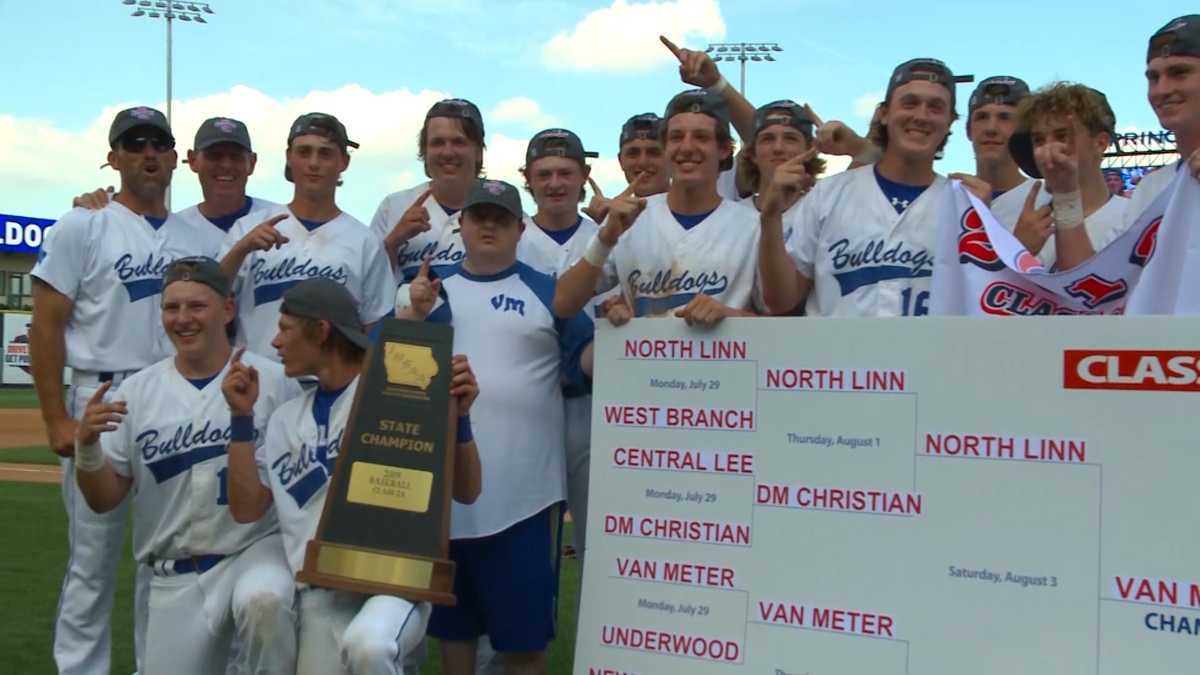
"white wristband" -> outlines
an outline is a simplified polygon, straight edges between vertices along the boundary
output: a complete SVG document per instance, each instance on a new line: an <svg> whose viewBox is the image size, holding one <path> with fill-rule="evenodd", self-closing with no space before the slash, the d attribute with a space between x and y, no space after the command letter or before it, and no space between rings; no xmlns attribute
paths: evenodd
<svg viewBox="0 0 1200 675"><path fill-rule="evenodd" d="M1069 193L1054 193L1052 201L1052 214L1056 229L1073 229L1084 225L1084 213L1081 192L1077 190Z"/></svg>
<svg viewBox="0 0 1200 675"><path fill-rule="evenodd" d="M589 264L599 268L603 268L613 248L601 241L597 232L591 239L583 257Z"/></svg>
<svg viewBox="0 0 1200 675"><path fill-rule="evenodd" d="M104 455L100 443L82 444L77 438L75 441L75 454L74 458L75 468L78 471L93 472L102 468L105 462Z"/></svg>
<svg viewBox="0 0 1200 675"><path fill-rule="evenodd" d="M707 88L708 92L715 95L722 94L729 84L726 78L722 75L717 83Z"/></svg>

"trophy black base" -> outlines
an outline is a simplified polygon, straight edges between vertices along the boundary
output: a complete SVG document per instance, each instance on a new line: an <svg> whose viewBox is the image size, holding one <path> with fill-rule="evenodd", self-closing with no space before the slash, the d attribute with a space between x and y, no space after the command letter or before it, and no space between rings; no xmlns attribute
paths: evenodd
<svg viewBox="0 0 1200 675"><path fill-rule="evenodd" d="M366 548L348 546L317 540L310 540L307 545L304 566L297 576L297 580L311 585L373 595L392 595L416 602L426 601L437 605L456 606L456 598L453 591L455 562Z"/></svg>

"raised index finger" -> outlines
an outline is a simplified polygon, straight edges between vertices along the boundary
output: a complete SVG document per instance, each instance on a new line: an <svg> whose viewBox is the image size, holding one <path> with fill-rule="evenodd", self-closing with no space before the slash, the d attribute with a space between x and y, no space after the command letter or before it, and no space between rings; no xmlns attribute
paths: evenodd
<svg viewBox="0 0 1200 675"><path fill-rule="evenodd" d="M97 389L90 399L89 404L98 404L103 401L104 396L111 386L111 381L108 381L101 384Z"/></svg>
<svg viewBox="0 0 1200 675"><path fill-rule="evenodd" d="M1041 181L1035 181L1026 198L1024 206L1025 210L1033 209L1035 205L1037 197L1039 193L1041 185Z"/></svg>
<svg viewBox="0 0 1200 675"><path fill-rule="evenodd" d="M247 347L242 346L235 351L232 359L232 363L237 364L241 364L241 359Z"/></svg>
<svg viewBox="0 0 1200 675"><path fill-rule="evenodd" d="M430 276L431 261L432 257L425 257L423 260L416 277L428 280Z"/></svg>
<svg viewBox="0 0 1200 675"><path fill-rule="evenodd" d="M431 188L427 188L414 202L411 208L419 207L423 207L424 203L428 198L432 192Z"/></svg>
<svg viewBox="0 0 1200 675"><path fill-rule="evenodd" d="M604 195L600 188L590 176L587 179L588 183L594 194L596 196L602 199L604 198Z"/></svg>
<svg viewBox="0 0 1200 675"><path fill-rule="evenodd" d="M682 61L683 59L680 48L677 46L669 39L666 36L660 35L660 40L672 53L676 58Z"/></svg>
<svg viewBox="0 0 1200 675"><path fill-rule="evenodd" d="M637 186L640 182L645 174L645 172L640 172L634 179L615 199L619 199L633 195Z"/></svg>
<svg viewBox="0 0 1200 675"><path fill-rule="evenodd" d="M290 214L286 212L274 216L264 222L267 225L273 227L280 222L288 218Z"/></svg>

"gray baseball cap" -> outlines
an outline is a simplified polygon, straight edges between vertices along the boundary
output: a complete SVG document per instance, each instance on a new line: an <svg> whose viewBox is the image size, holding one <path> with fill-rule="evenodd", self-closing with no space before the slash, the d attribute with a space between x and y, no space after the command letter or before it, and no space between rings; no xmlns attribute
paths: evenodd
<svg viewBox="0 0 1200 675"><path fill-rule="evenodd" d="M659 142L663 121L656 113L647 112L630 117L622 126L619 141L619 148L630 142L637 140L651 140Z"/></svg>
<svg viewBox="0 0 1200 675"><path fill-rule="evenodd" d="M892 93L896 88L913 81L927 81L944 86L950 92L952 108L956 100L956 83L973 81L973 76L955 76L945 63L937 59L924 57L908 60L895 68L889 81L885 95L884 100L889 100Z"/></svg>
<svg viewBox="0 0 1200 675"><path fill-rule="evenodd" d="M1029 95L1030 90L1026 82L1013 76L1002 75L987 78L980 82L969 98L968 114L972 113L978 108L984 105L995 104L1015 106L1025 97Z"/></svg>
<svg viewBox="0 0 1200 675"><path fill-rule="evenodd" d="M663 119L664 126L673 116L683 113L700 113L708 115L717 120L719 124L729 125L730 115L727 104L721 95L712 93L706 89L691 89L681 92L672 98L667 107Z"/></svg>
<svg viewBox="0 0 1200 675"><path fill-rule="evenodd" d="M536 160L544 157L557 156L584 162L586 158L599 156L595 153L590 153L584 150L581 139L574 133L568 130L560 128L551 128L537 133L530 141L527 147L526 158L526 168Z"/></svg>
<svg viewBox="0 0 1200 675"><path fill-rule="evenodd" d="M523 215L519 192L516 187L504 181L487 179L477 180L468 195L463 207L464 212L478 205L489 204L501 207L516 218L521 219Z"/></svg>
<svg viewBox="0 0 1200 675"><path fill-rule="evenodd" d="M193 256L176 259L167 266L163 274L162 286L164 290L171 284L178 281L189 281L203 284L208 286L220 296L227 299L231 293L231 287L228 279L221 271L219 262L212 258L204 256Z"/></svg>
<svg viewBox="0 0 1200 675"><path fill-rule="evenodd" d="M204 121L196 132L193 149L197 151L201 151L220 143L234 143L253 153L250 137L245 124L238 120L222 117L214 117Z"/></svg>
<svg viewBox="0 0 1200 675"><path fill-rule="evenodd" d="M327 321L339 332L354 344L365 350L369 347L370 341L361 324L355 299L343 285L327 278L318 277L303 280L290 288L284 293L280 312L292 316Z"/></svg>
<svg viewBox="0 0 1200 675"><path fill-rule="evenodd" d="M359 144L348 139L346 128L335 116L324 113L307 113L297 118L290 129L287 141L289 146L296 137L310 133L326 137L344 148L346 147L359 148Z"/></svg>
<svg viewBox="0 0 1200 675"><path fill-rule="evenodd" d="M807 139L812 140L815 125L815 121L805 107L790 100L778 100L759 107L755 114L755 135L771 125L780 125L789 126L798 130L804 134Z"/></svg>
<svg viewBox="0 0 1200 675"><path fill-rule="evenodd" d="M1147 61L1160 57L1175 56L1181 56L1200 57L1200 15L1193 14L1179 17L1170 21L1156 32L1149 40L1147 56Z"/></svg>
<svg viewBox="0 0 1200 675"><path fill-rule="evenodd" d="M144 106L139 106L119 111L111 124L108 138L110 147L114 147L121 136L133 129L140 127L150 127L162 131L174 142L174 137L169 124L164 114L156 109Z"/></svg>
<svg viewBox="0 0 1200 675"><path fill-rule="evenodd" d="M425 121L435 117L446 117L470 121L478 130L481 137L485 135L482 116L477 106L466 99L454 98L440 101L434 104L426 114Z"/></svg>

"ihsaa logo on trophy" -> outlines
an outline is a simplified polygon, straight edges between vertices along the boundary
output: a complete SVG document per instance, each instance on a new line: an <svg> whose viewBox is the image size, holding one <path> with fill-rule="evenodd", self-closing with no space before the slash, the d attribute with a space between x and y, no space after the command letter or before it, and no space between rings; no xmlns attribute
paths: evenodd
<svg viewBox="0 0 1200 675"><path fill-rule="evenodd" d="M400 396L425 401L429 400L426 391L439 370L430 346L389 341L384 344L384 363L388 385L384 390L385 395Z"/></svg>

